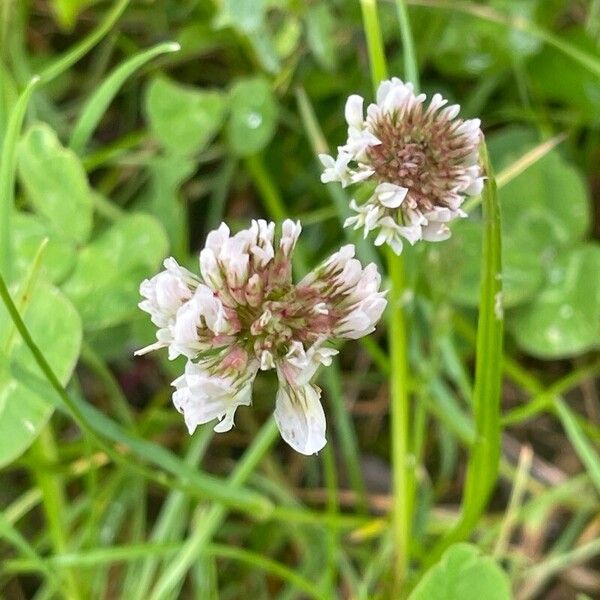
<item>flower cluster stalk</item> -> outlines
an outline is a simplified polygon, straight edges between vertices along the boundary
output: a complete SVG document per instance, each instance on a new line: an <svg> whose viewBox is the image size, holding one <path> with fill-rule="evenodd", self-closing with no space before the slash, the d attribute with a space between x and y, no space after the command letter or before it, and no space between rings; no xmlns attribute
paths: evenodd
<svg viewBox="0 0 600 600"><path fill-rule="evenodd" d="M406 380L408 369L406 326L401 299L404 288L404 263L402 255L397 255L391 248L388 252L388 271L391 283L388 317L388 331L390 362L390 398L393 504L392 513L392 535L394 542L394 581L398 591L406 577L410 554L410 542L412 519L413 491L414 486L409 453L409 439L410 417L409 397ZM375 92L381 81L387 77L387 67L375 1L361 0L361 5L363 12L363 23L368 44L372 78Z"/></svg>

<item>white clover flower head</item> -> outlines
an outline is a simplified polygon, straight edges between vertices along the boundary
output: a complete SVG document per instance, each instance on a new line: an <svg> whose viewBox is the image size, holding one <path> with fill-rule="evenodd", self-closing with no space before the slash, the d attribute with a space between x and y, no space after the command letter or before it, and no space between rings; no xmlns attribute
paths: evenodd
<svg viewBox="0 0 600 600"><path fill-rule="evenodd" d="M173 403L182 412L190 434L200 424L219 419L215 431L226 431L232 428L236 407L250 404L252 384L259 370L276 369L280 388L276 397L275 418L284 440L302 454L316 454L325 444L325 417L320 402L320 389L310 382L321 365L329 365L337 350L327 345L342 339L356 339L373 331L386 305L385 294L379 291L381 279L374 263L365 267L355 258L353 245L344 246L296 285L292 281L291 259L301 230L300 223L286 220L276 241L275 223L259 220L232 236L225 223L209 234L200 256L201 278L194 276L169 259L165 263L167 270L141 285L141 293L147 298L140 304L159 328L157 342L138 353L167 346L171 360L182 354L189 359L184 374L174 381Z"/></svg>
<svg viewBox="0 0 600 600"><path fill-rule="evenodd" d="M327 155L319 156L325 168L321 178L323 182L338 181L345 187L358 181L371 180L376 184L371 197L361 206L353 200L350 207L357 213L346 220L345 225L364 230L366 236L372 230L377 230L376 245L389 244L397 255L401 253L404 239L413 245L417 240L442 241L451 236L447 223L455 218L467 216L460 209L465 197L481 194L484 179L479 162L478 147L482 137L479 119L464 120L457 117L461 108L457 105L446 106L447 102L440 94L434 94L427 106L425 94L415 94L412 84L393 78L381 83L378 89L376 103L370 104L364 114L362 97L352 94L346 102L345 115L348 126L347 143L339 147L337 159Z"/></svg>

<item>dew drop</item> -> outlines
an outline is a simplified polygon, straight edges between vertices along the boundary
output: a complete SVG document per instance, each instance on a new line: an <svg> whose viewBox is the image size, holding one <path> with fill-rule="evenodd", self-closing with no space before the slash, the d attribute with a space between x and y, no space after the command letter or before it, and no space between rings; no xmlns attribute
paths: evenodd
<svg viewBox="0 0 600 600"><path fill-rule="evenodd" d="M555 327L550 327L546 332L546 336L548 340L554 344L558 344L561 340L561 333L559 329Z"/></svg>
<svg viewBox="0 0 600 600"><path fill-rule="evenodd" d="M550 271L549 276L551 283L556 284L560 282L563 278L563 273L562 269L558 268L555 268Z"/></svg>
<svg viewBox="0 0 600 600"><path fill-rule="evenodd" d="M560 315L563 319L569 319L573 316L574 312L573 307L567 304L565 304L560 307L559 313Z"/></svg>
<svg viewBox="0 0 600 600"><path fill-rule="evenodd" d="M500 291L495 294L494 301L494 312L497 320L502 320L504 316L503 293Z"/></svg>
<svg viewBox="0 0 600 600"><path fill-rule="evenodd" d="M249 128L253 129L257 129L262 123L262 116L256 112L252 112L247 115L246 119L246 123Z"/></svg>

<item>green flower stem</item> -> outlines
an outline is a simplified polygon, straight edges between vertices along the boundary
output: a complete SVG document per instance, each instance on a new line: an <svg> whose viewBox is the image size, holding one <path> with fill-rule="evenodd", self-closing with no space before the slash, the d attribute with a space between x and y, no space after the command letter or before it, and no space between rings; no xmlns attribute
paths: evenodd
<svg viewBox="0 0 600 600"><path fill-rule="evenodd" d="M394 530L397 544L402 543L396 557L398 571L396 576L397 584L402 582L408 573L410 556L410 545L415 498L417 461L421 453L419 438L422 438L426 420L423 405L418 407L415 417L415 430L412 453L409 446L410 432L410 400L408 386L408 342L403 312L401 291L404 287L403 265L400 259L389 252L389 261L392 284L392 305L394 314L391 318L390 348L391 370L391 395L394 460L393 470L395 483L394 488ZM417 93L419 89L419 76L413 37L405 0L395 0L400 27L403 50L404 72L405 79L412 83ZM397 436L404 436L401 441Z"/></svg>
<svg viewBox="0 0 600 600"><path fill-rule="evenodd" d="M404 78L413 84L415 91L419 91L419 76L413 37L409 19L407 6L405 0L396 0L396 5L398 17L400 25L401 37L403 49L404 71Z"/></svg>
<svg viewBox="0 0 600 600"><path fill-rule="evenodd" d="M376 90L382 80L387 79L388 73L384 47L381 32L377 10L376 0L360 0L364 30L366 38L371 74L374 90Z"/></svg>
<svg viewBox="0 0 600 600"><path fill-rule="evenodd" d="M427 562L431 563L438 559L448 546L469 536L476 525L484 510L496 482L499 467L501 434L500 407L501 392L503 325L501 271L501 232L500 213L495 181L485 144L482 144L482 161L488 178L483 193L483 221L484 233L481 272L481 286L476 346L476 360L473 405L476 433L475 442L470 450L460 518L457 524L437 545L430 554Z"/></svg>
<svg viewBox="0 0 600 600"><path fill-rule="evenodd" d="M391 286L388 309L388 326L390 365L390 395L391 441L393 487L393 517L392 528L395 550L394 574L395 594L399 595L408 576L415 487L415 458L410 449L410 403L408 385L408 359L406 323L402 304L405 285L405 270L403 257L396 255L388 248L387 263ZM382 80L387 78L387 69L385 55L375 0L361 0L363 24L367 41L371 72L375 93ZM405 19L403 27L409 30L408 23ZM414 53L409 52L408 57L414 59ZM417 71L413 61L411 71Z"/></svg>
<svg viewBox="0 0 600 600"><path fill-rule="evenodd" d="M415 485L415 462L410 450L410 413L408 377L407 334L402 301L405 284L404 257L395 255L392 250L388 248L388 268L391 284L388 309L390 367L390 402L393 490L393 537L395 541L395 575L398 586L406 579L409 567L411 535Z"/></svg>

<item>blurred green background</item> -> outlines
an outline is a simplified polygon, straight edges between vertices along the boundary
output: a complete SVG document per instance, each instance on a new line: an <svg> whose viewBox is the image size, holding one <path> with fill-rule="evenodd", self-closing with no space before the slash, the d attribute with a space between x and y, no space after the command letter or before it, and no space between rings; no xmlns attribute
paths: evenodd
<svg viewBox="0 0 600 600"><path fill-rule="evenodd" d="M304 458L278 442L234 484L225 483L273 408L275 379L262 375L256 384L253 408L239 410L233 431L213 437L209 425L190 438L171 403L169 383L184 367L160 353L134 360L132 351L154 341L154 328L137 307L139 282L156 272L169 254L194 270L207 233L225 219L235 231L256 217L302 220L301 260L311 266L349 240L357 243L362 260L381 262L374 247L342 229L350 196L339 187L321 184L317 154L344 142L343 104L350 93L373 97L359 1L229 0L119 0L1 0L0 5L0 232L7 250L3 274L36 342L83 417L73 420L44 379L3 306L0 312L0 594L7 598L391 598L389 519L390 457L385 326L381 325L367 347L349 343L332 369L322 375L329 444L324 456ZM598 387L600 332L600 2L596 0L491 0L487 2L408 1L423 92L439 92L462 107L461 117L480 117L498 180L502 213L506 341L502 477L473 540L484 554L494 554L505 570L467 553L456 560L475 565L464 580L490 582L450 598L482 598L509 580L516 598L560 599L600 597L598 516L600 413ZM469 410L482 234L477 198L448 242L406 249L412 395L415 401L414 448L419 464L412 586L422 577L432 540L449 528L458 508L473 425ZM403 77L403 55L394 2L378 2L390 74ZM418 598L441 598L423 587ZM28 90L33 75L42 79Z"/></svg>

